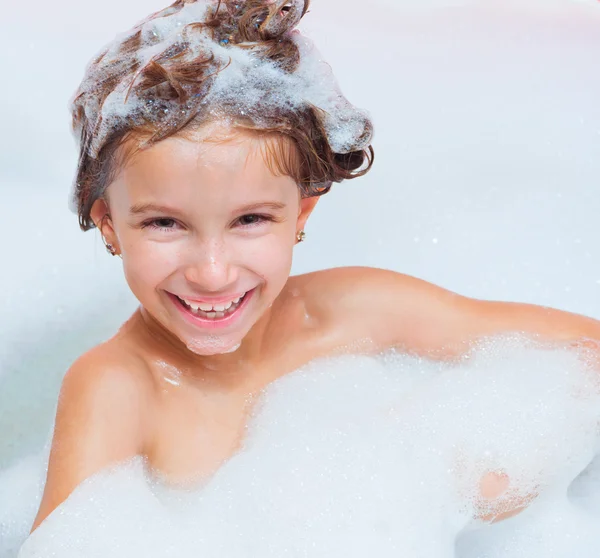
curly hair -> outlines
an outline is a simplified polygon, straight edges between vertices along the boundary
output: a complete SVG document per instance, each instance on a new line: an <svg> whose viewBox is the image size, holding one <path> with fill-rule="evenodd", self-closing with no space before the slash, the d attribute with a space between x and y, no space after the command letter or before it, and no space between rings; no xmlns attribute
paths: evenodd
<svg viewBox="0 0 600 558"><path fill-rule="evenodd" d="M79 215L80 228L85 231L95 227L90 212L95 201L101 198L127 154L121 149L128 140L135 139L142 149L175 134L182 135L213 121L226 120L234 127L283 138L295 146L295 156L283 162L284 149L270 149L276 165L296 181L304 197L321 195L329 191L333 183L361 176L370 170L375 158L372 145L373 126L367 114L351 105L341 93L328 65L322 62L311 43L294 28L308 11L310 0L178 0L169 7L153 14L107 46L89 65L72 102L73 130L79 142L79 162L70 202Z"/></svg>

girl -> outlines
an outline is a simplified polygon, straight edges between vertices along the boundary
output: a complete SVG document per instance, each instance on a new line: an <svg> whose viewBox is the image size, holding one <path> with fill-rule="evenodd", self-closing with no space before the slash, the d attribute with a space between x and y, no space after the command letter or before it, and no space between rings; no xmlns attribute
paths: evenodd
<svg viewBox="0 0 600 558"><path fill-rule="evenodd" d="M376 353L392 348L447 361L463 355L479 338L516 330L554 342L600 340L600 324L592 319L541 307L468 299L414 278L379 269L357 268L333 269L290 278L293 247L305 239L304 228L319 199L334 183L364 175L373 163L372 126L367 115L351 105L341 94L327 65L295 27L308 10L308 0L178 0L119 37L91 63L73 102L73 123L81 148L73 198L82 230L98 227L109 253L122 258L126 280L141 306L112 338L79 358L68 371L62 385L44 495L32 531L85 479L112 464L140 454L167 483L189 486L210 476L238 449L254 396L272 381L316 358L341 353ZM505 490L509 480L491 473L482 480L481 495L493 499ZM521 500L489 518L502 519L525 505Z"/></svg>

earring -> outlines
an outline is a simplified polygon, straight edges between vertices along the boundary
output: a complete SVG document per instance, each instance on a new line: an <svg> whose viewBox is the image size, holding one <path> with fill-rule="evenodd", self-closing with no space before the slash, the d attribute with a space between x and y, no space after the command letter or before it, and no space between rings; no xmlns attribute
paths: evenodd
<svg viewBox="0 0 600 558"><path fill-rule="evenodd" d="M116 250L112 244L106 242L106 238L102 235L102 240L106 248L107 252L111 254L113 256L117 256L117 255L122 258L121 254L117 254Z"/></svg>
<svg viewBox="0 0 600 558"><path fill-rule="evenodd" d="M297 233L297 237L296 238L299 243L303 242L304 241L306 237L306 233L302 230Z"/></svg>

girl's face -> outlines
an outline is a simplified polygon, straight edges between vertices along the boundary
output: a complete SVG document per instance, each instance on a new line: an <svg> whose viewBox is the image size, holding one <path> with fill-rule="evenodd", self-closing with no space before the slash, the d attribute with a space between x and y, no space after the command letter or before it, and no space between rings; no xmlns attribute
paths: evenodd
<svg viewBox="0 0 600 558"><path fill-rule="evenodd" d="M210 129L193 141L177 137L170 137L135 155L120 171L108 188L110 219L105 219L102 229L107 240L122 254L125 276L132 291L147 312L194 353L200 355L216 355L234 351L280 293L290 274L293 249L298 231L302 230L317 198L301 200L298 186L290 176L274 176L265 161L260 148L262 140L248 132L231 132L223 142L203 141ZM101 199L92 214L97 224L107 211Z"/></svg>

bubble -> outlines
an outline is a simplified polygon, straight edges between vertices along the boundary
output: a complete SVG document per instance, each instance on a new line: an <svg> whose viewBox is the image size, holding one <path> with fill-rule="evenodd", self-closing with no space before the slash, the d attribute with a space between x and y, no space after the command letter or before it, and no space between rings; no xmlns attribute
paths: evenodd
<svg viewBox="0 0 600 558"><path fill-rule="evenodd" d="M127 122L149 120L168 125L169 119L186 112L198 112L200 105L207 115L218 115L223 118L241 115L248 116L261 126L270 127L282 111L294 111L312 106L318 108L333 152L342 153L364 149L370 144L371 136L368 127L368 114L354 107L343 95L329 65L325 63L315 46L309 39L296 31L288 36L297 46L300 53L300 63L293 73L286 72L269 59L260 57L252 50L214 41L209 26L182 34L182 27L205 20L208 8L215 2L200 1L187 4L180 10L146 22L140 26L141 45L135 49L122 49L122 45L135 34L135 29L119 36L107 47L101 63L89 66L80 88L81 95L74 103L82 105L90 124L93 137L89 149L90 156L96 157L107 138ZM219 71L211 71L211 79L187 92L192 96L184 105L178 100L170 100L158 90L154 93L140 92L132 86L131 66L145 66L153 59L175 48L179 48L185 43L186 48L182 54L182 61L192 61L199 56L214 57L215 66ZM109 79L117 80L111 92L100 106L96 94L100 85ZM78 138L81 130L75 130Z"/></svg>
<svg viewBox="0 0 600 558"><path fill-rule="evenodd" d="M142 459L133 460L88 479L27 540L18 558L58 555L62 558L114 556L240 558L250 556L415 556L437 558L552 556L595 556L599 552L600 476L599 442L600 398L597 377L574 351L540 348L516 336L488 340L461 362L451 365L390 353L375 357L341 357L316 361L270 384L255 408L242 449L229 459L210 480L194 491L170 487L148 474ZM512 510L521 503L530 507L520 515L499 525L486 525L482 516ZM496 482L491 491L481 488L485 478Z"/></svg>
<svg viewBox="0 0 600 558"><path fill-rule="evenodd" d="M192 339L186 341L187 348L193 353L201 356L205 356L232 353L238 350L242 343L239 343L231 346L231 342L217 335L208 335Z"/></svg>
<svg viewBox="0 0 600 558"><path fill-rule="evenodd" d="M225 351L223 354L228 354L236 352L241 346L241 343L239 343L235 345L230 349Z"/></svg>

